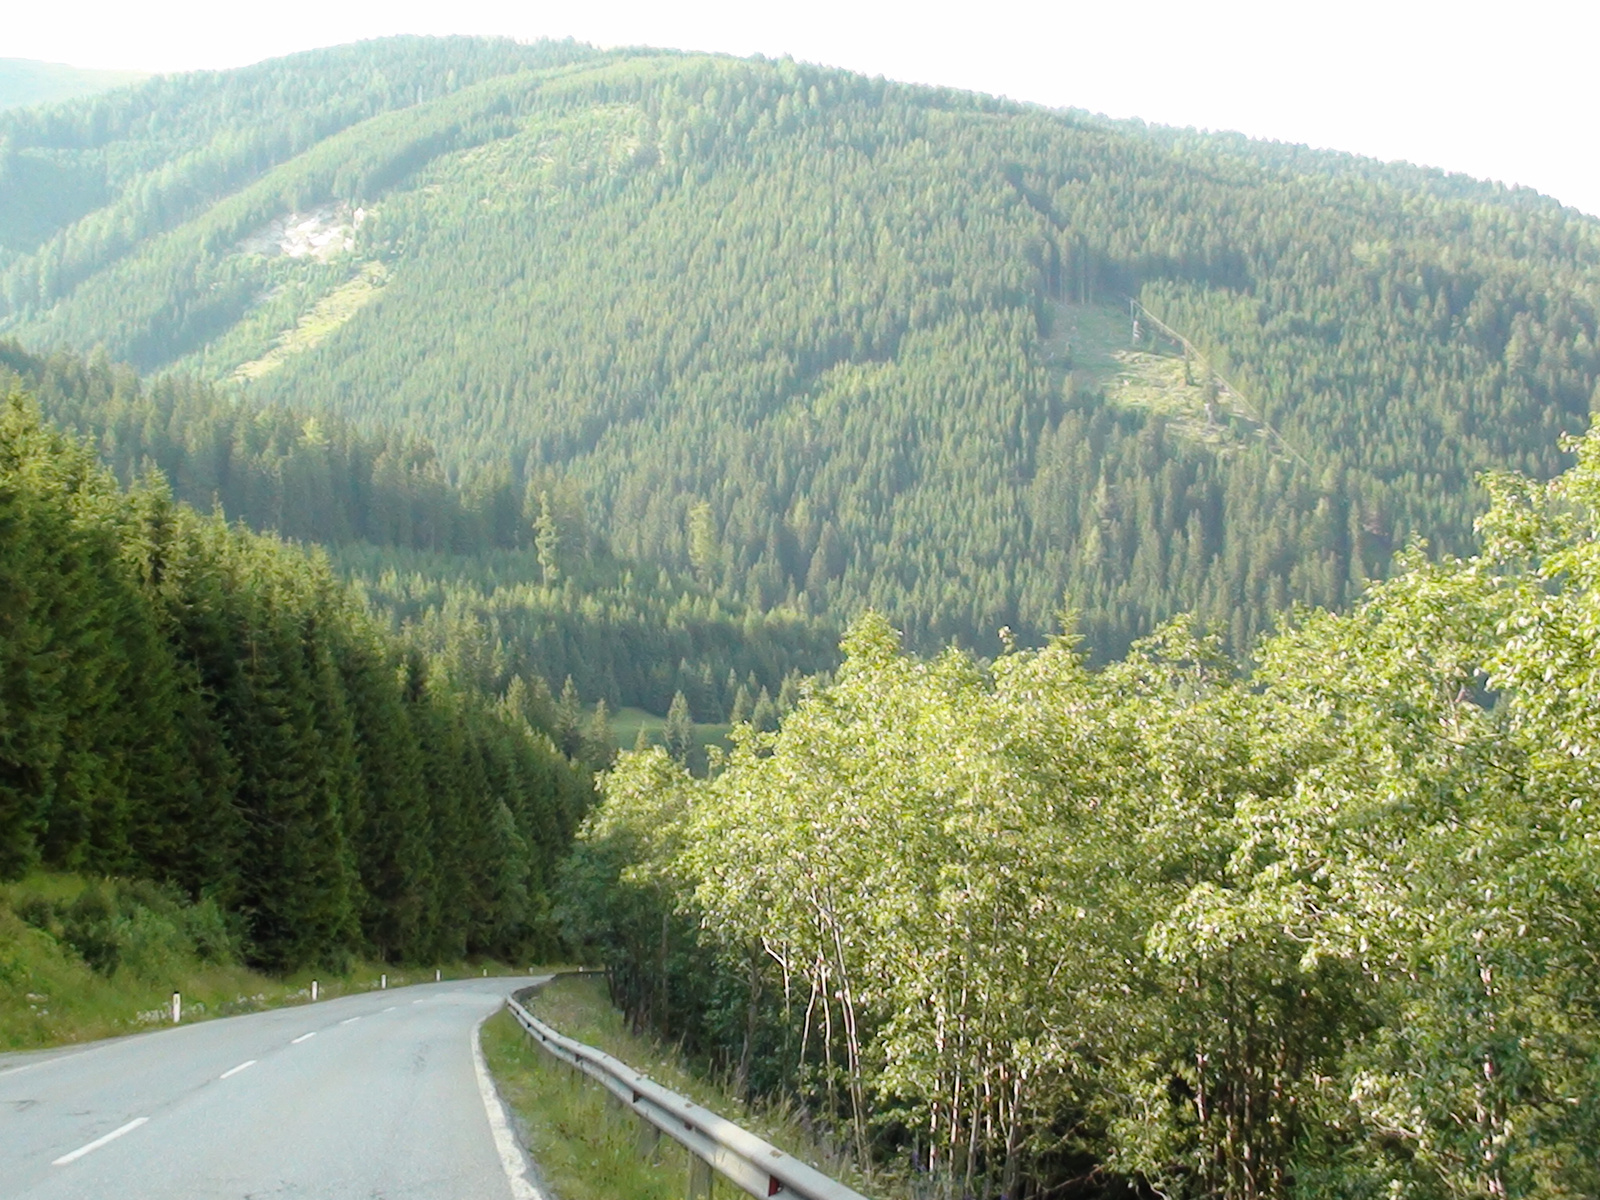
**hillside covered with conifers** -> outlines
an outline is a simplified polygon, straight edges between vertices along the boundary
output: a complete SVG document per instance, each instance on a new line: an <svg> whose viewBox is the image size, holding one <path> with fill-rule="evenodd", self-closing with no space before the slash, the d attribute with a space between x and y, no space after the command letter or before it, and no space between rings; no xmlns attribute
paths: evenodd
<svg viewBox="0 0 1600 1200"><path fill-rule="evenodd" d="M1096 654L1112 657L1170 613L1190 610L1242 647L1293 602L1342 605L1410 539L1466 547L1482 469L1507 466L1548 478L1563 465L1557 435L1585 429L1599 371L1600 225L1540 197L1420 170L1226 137L1144 128L797 64L547 43L399 39L296 56L233 72L167 78L72 104L0 115L0 324L31 349L104 347L112 360L224 382L249 397L429 439L452 479L558 480L622 559L691 576L730 606L848 618L870 604L927 648L953 638L993 652L1000 627L1041 638L1068 597Z"/></svg>
<svg viewBox="0 0 1600 1200"><path fill-rule="evenodd" d="M456 674L499 696L519 677L533 689L531 703L567 753L582 758L582 728L593 717L570 711L575 704L665 712L680 691L696 719L716 723L740 708L751 714L765 696L774 709L800 678L835 664L838 632L822 618L782 608L761 612L717 595L691 572L620 559L587 517L583 500L569 483L548 472L517 482L504 472L483 473L461 486L450 478L429 441L380 427L362 429L339 416L237 397L186 375L168 375L147 384L129 367L112 365L104 355L36 355L0 340L0 395L13 386L37 397L46 420L86 440L125 486L156 472L180 502L300 543L324 547L342 580L354 583L388 626L448 658Z"/></svg>
<svg viewBox="0 0 1600 1200"><path fill-rule="evenodd" d="M526 681L490 695L415 638L393 635L336 578L327 560L175 502L158 474L125 492L84 445L44 425L31 398L14 390L0 407L0 878L39 869L157 880L218 906L249 961L276 971L340 963L359 953L399 961L446 961L468 953L523 957L554 952L558 942L550 917L555 868L591 799L590 772L561 753L529 704Z"/></svg>

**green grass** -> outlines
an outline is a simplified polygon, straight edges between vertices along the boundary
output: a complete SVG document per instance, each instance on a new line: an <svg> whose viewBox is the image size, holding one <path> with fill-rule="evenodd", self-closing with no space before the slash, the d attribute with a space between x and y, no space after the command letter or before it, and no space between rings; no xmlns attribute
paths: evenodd
<svg viewBox="0 0 1600 1200"><path fill-rule="evenodd" d="M387 279L387 269L380 261L366 263L356 276L319 299L309 311L299 317L294 327L279 334L268 351L259 358L239 365L231 377L240 381L257 379L280 367L289 357L315 348L345 324L359 311L379 295Z"/></svg>
<svg viewBox="0 0 1600 1200"><path fill-rule="evenodd" d="M617 710L611 718L614 739L619 749L633 749L641 729L652 744L661 744L662 731L664 727L664 719L639 708L626 706Z"/></svg>
<svg viewBox="0 0 1600 1200"><path fill-rule="evenodd" d="M665 718L636 707L622 707L611 718L613 737L619 749L632 750L642 729L650 745L662 745ZM704 749L714 745L727 749L731 747L726 738L733 726L727 723L707 724L696 723L695 734L699 746Z"/></svg>
<svg viewBox="0 0 1600 1200"><path fill-rule="evenodd" d="M1162 415L1175 435L1223 450L1248 438L1266 435L1246 414L1231 411L1227 397L1211 389L1212 406L1207 412L1207 370L1199 361L1186 364L1179 350L1153 328L1146 328L1137 346L1131 339L1131 319L1124 308L1107 305L1051 304L1051 330L1045 344L1049 362L1062 374L1070 374L1077 385L1100 391L1111 404Z"/></svg>
<svg viewBox="0 0 1600 1200"><path fill-rule="evenodd" d="M63 935L59 918L42 928L19 914L46 904L65 910L92 882L74 875L40 874L0 888L0 1051L30 1050L143 1031L169 1023L171 992L181 992L184 1023L310 1001L310 982L317 980L321 999L377 989L385 972L391 987L433 980L435 968L447 979L524 973L526 969L481 961L402 968L356 960L340 973L306 970L284 977L269 976L238 963L225 951L207 957L162 922L162 913L136 907L116 917L124 944L121 960L110 970L95 970Z"/></svg>
<svg viewBox="0 0 1600 1200"><path fill-rule="evenodd" d="M1046 349L1051 361L1060 368L1072 370L1082 380L1102 386L1120 370L1116 352L1131 348L1129 317L1123 309L1101 304L1082 305L1050 304L1050 334L1046 341Z"/></svg>
<svg viewBox="0 0 1600 1200"><path fill-rule="evenodd" d="M563 1200L682 1200L689 1165L684 1151L665 1138L653 1154L643 1153L637 1121L623 1112L604 1090L588 1080L580 1080L528 1039L508 1010L503 1010L484 1024L481 1044L499 1090L519 1120L531 1156L548 1188Z"/></svg>
<svg viewBox="0 0 1600 1200"><path fill-rule="evenodd" d="M685 1152L666 1137L644 1157L638 1119L621 1108L600 1085L571 1071L533 1044L506 1011L485 1024L483 1042L486 1058L502 1092L523 1125L530 1153L552 1190L564 1200L675 1200L684 1194L688 1164ZM535 993L528 1006L535 1015L564 1034L609 1053L656 1082L733 1121L776 1146L868 1196L890 1200L910 1194L903 1184L879 1175L869 1183L843 1157L818 1144L805 1129L798 1113L786 1106L747 1107L725 1087L694 1070L676 1049L633 1033L608 999L603 979L587 976L559 978ZM718 1188L723 1195L732 1190L725 1180Z"/></svg>

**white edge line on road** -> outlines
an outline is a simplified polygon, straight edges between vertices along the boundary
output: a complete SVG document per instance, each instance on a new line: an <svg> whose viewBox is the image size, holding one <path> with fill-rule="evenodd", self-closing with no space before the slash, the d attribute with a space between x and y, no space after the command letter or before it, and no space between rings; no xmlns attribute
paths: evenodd
<svg viewBox="0 0 1600 1200"><path fill-rule="evenodd" d="M225 1080L243 1071L256 1064L258 1060L249 1060L230 1069L219 1076L219 1079Z"/></svg>
<svg viewBox="0 0 1600 1200"><path fill-rule="evenodd" d="M357 1022L361 1019L358 1015L344 1020L339 1023L341 1025L346 1025Z"/></svg>
<svg viewBox="0 0 1600 1200"><path fill-rule="evenodd" d="M148 1121L148 1117L139 1117L73 1151L54 1160L52 1165L57 1166L67 1165L100 1148L112 1141L141 1126Z"/></svg>
<svg viewBox="0 0 1600 1200"><path fill-rule="evenodd" d="M487 1116L502 1165L508 1179L514 1200L549 1200L545 1193L527 1178L525 1157L510 1128L503 1104L488 1071L481 1046L480 1033L484 1018L474 1026L471 1036L471 1045L476 1076Z"/></svg>
<svg viewBox="0 0 1600 1200"><path fill-rule="evenodd" d="M293 1045L305 1042L316 1036L316 1031L311 1031L291 1040L290 1044Z"/></svg>

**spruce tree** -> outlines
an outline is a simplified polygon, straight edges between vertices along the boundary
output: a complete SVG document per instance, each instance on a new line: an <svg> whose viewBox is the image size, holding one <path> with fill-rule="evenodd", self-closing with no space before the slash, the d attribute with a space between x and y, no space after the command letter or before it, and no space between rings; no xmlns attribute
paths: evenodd
<svg viewBox="0 0 1600 1200"><path fill-rule="evenodd" d="M609 708L603 698L597 702L593 713L586 724L583 735L582 760L596 770L603 770L609 766L616 752L615 740Z"/></svg>
<svg viewBox="0 0 1600 1200"><path fill-rule="evenodd" d="M676 692L669 708L663 732L663 744L673 760L686 767L690 765L696 748L695 728L686 697L681 690Z"/></svg>
<svg viewBox="0 0 1600 1200"><path fill-rule="evenodd" d="M568 758L577 759L583 755L583 721L580 698L573 677L569 674L565 679L556 711L556 723L552 734L557 746Z"/></svg>

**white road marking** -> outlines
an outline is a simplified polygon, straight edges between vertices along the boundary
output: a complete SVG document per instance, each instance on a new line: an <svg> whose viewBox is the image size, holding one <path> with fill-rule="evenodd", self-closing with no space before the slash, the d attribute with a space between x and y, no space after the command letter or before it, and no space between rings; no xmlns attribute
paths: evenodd
<svg viewBox="0 0 1600 1200"><path fill-rule="evenodd" d="M362 1019L358 1016L346 1019L340 1022L340 1025L347 1025Z"/></svg>
<svg viewBox="0 0 1600 1200"><path fill-rule="evenodd" d="M69 1164L96 1150L148 1122L148 1117L138 1117L95 1140L73 1151L54 1160L52 1165L61 1166Z"/></svg>
<svg viewBox="0 0 1600 1200"><path fill-rule="evenodd" d="M291 1040L291 1045L302 1043L316 1036L316 1032L312 1031L304 1034L296 1038Z"/></svg>
<svg viewBox="0 0 1600 1200"><path fill-rule="evenodd" d="M258 1060L249 1060L230 1069L222 1074L218 1079L225 1080L243 1071L256 1064Z"/></svg>
<svg viewBox="0 0 1600 1200"><path fill-rule="evenodd" d="M507 1176L514 1200L549 1200L548 1196L527 1178L524 1156L510 1128L503 1104L489 1074L481 1047L480 1034L484 1017L474 1027L470 1038L476 1077L488 1119L503 1168Z"/></svg>
<svg viewBox="0 0 1600 1200"><path fill-rule="evenodd" d="M395 1011L395 1006L389 1006L381 1011L385 1013Z"/></svg>
<svg viewBox="0 0 1600 1200"><path fill-rule="evenodd" d="M418 1005L424 1002L422 999L418 999L411 1002L414 1005Z"/></svg>

